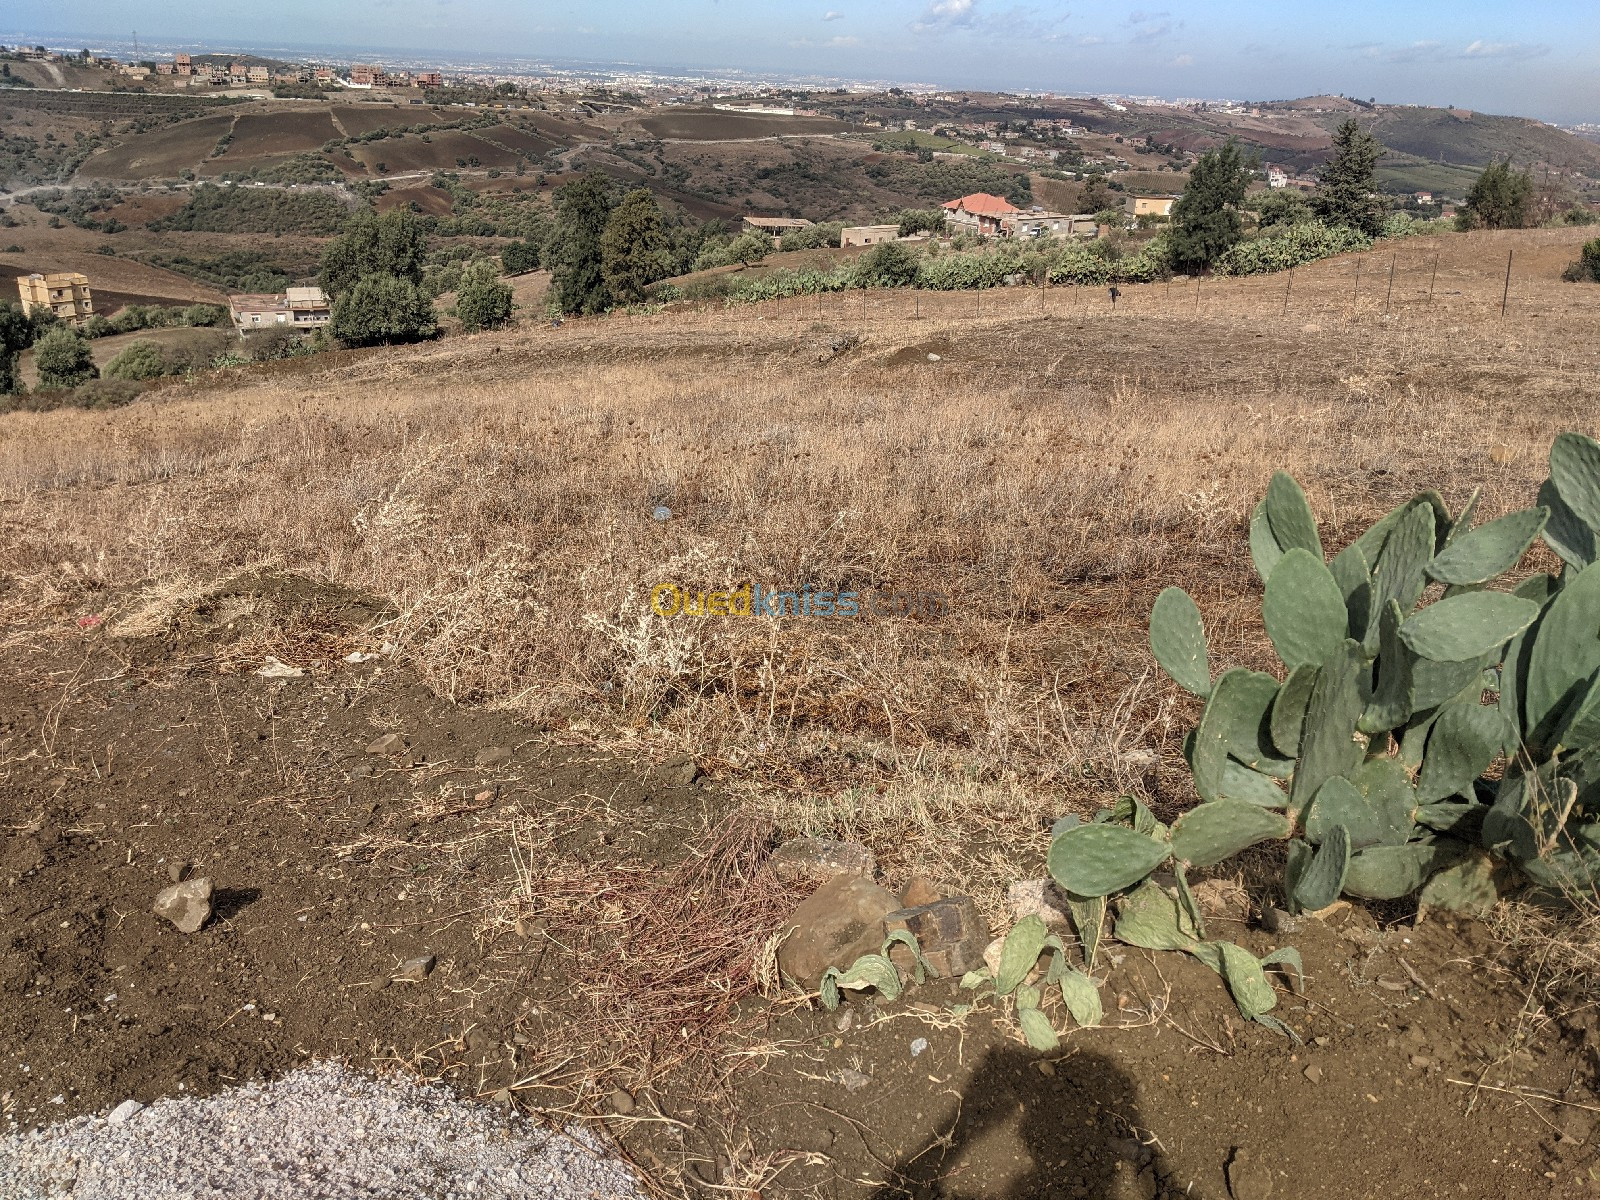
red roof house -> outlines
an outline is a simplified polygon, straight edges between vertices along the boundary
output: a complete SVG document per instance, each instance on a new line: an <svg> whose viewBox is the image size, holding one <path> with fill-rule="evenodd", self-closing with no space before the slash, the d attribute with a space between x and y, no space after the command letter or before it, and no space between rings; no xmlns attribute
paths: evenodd
<svg viewBox="0 0 1600 1200"><path fill-rule="evenodd" d="M979 192L942 204L948 215L948 220L957 225L985 235L999 235L1002 231L1003 218L1022 211L1001 197Z"/></svg>

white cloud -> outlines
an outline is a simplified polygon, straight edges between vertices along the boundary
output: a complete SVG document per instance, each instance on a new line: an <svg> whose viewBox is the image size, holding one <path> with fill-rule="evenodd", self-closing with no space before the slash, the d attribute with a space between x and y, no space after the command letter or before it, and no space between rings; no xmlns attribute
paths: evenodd
<svg viewBox="0 0 1600 1200"><path fill-rule="evenodd" d="M1520 60L1538 57L1548 53L1550 48L1545 45L1514 42L1491 42L1479 39L1470 43L1462 52L1461 57L1470 58Z"/></svg>
<svg viewBox="0 0 1600 1200"><path fill-rule="evenodd" d="M834 10L828 10L821 19L825 22L830 22L840 20L844 18L845 14Z"/></svg>
<svg viewBox="0 0 1600 1200"><path fill-rule="evenodd" d="M954 28L969 28L974 24L975 15L973 11L976 0L933 0L921 18L912 25L913 30L919 32L931 32Z"/></svg>
<svg viewBox="0 0 1600 1200"><path fill-rule="evenodd" d="M1185 68L1194 65L1195 59L1193 55L1189 54L1179 54L1172 59L1170 65L1174 67Z"/></svg>

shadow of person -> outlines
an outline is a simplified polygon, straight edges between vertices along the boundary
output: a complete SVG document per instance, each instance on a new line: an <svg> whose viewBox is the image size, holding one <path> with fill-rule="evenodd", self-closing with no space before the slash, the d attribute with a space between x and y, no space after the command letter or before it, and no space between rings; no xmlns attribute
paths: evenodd
<svg viewBox="0 0 1600 1200"><path fill-rule="evenodd" d="M890 1181L873 1193L873 1200L1156 1200L1166 1174L1159 1144L1138 1118L1136 1086L1121 1068L1100 1053L1068 1047L1049 1055L1010 1046L989 1051L968 1080L956 1104L938 1116L934 1134L894 1168Z"/></svg>

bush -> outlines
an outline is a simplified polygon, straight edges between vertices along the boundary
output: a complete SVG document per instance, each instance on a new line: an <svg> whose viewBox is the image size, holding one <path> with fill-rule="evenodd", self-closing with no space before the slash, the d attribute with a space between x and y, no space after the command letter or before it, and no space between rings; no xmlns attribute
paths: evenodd
<svg viewBox="0 0 1600 1200"><path fill-rule="evenodd" d="M502 326L511 320L514 306L512 288L500 280L492 262L486 259L480 259L468 265L463 271L460 285L457 293L456 314L466 332L473 333Z"/></svg>
<svg viewBox="0 0 1600 1200"><path fill-rule="evenodd" d="M855 273L855 286L895 288L913 286L918 280L920 257L911 248L901 242L883 242L871 248L857 261Z"/></svg>
<svg viewBox="0 0 1600 1200"><path fill-rule="evenodd" d="M123 406L137 398L144 390L141 384L131 379L119 378L103 378L83 383L72 392L72 403L76 406L91 409L103 409Z"/></svg>
<svg viewBox="0 0 1600 1200"><path fill-rule="evenodd" d="M35 344L35 364L42 389L70 389L99 376L89 345L76 331L66 325L59 325L46 332Z"/></svg>
<svg viewBox="0 0 1600 1200"><path fill-rule="evenodd" d="M1344 226L1330 228L1318 222L1309 222L1287 228L1275 227L1271 232L1234 246L1213 265L1216 272L1223 275L1248 275L1285 270L1339 254L1367 248L1372 242L1357 230Z"/></svg>
<svg viewBox="0 0 1600 1200"><path fill-rule="evenodd" d="M1582 248L1579 259L1563 271L1562 279L1569 282L1600 282L1600 237L1586 243Z"/></svg>
<svg viewBox="0 0 1600 1200"><path fill-rule="evenodd" d="M504 272L509 275L518 275L536 270L540 264L539 247L534 243L524 240L505 246L501 251L501 261Z"/></svg>
<svg viewBox="0 0 1600 1200"><path fill-rule="evenodd" d="M141 339L130 344L111 360L104 369L103 378L110 380L143 381L168 374L168 362L160 346L151 341Z"/></svg>
<svg viewBox="0 0 1600 1200"><path fill-rule="evenodd" d="M361 346L412 342L431 337L437 332L436 316L431 301L414 282L394 275L374 274L365 276L338 297L334 304L329 329L330 335L349 346Z"/></svg>
<svg viewBox="0 0 1600 1200"><path fill-rule="evenodd" d="M293 233L315 235L336 233L349 216L349 209L331 192L295 192L274 188L243 188L203 183L196 186L185 205L171 214L151 222L148 227L155 231L196 231L234 233Z"/></svg>

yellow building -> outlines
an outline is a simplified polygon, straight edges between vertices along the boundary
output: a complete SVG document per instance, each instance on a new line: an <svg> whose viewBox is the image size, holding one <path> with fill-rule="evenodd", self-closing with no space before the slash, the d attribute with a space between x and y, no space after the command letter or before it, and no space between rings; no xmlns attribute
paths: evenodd
<svg viewBox="0 0 1600 1200"><path fill-rule="evenodd" d="M1146 215L1153 215L1167 217L1171 215L1171 210L1176 198L1172 196L1150 196L1128 195L1124 202L1129 215L1135 217Z"/></svg>
<svg viewBox="0 0 1600 1200"><path fill-rule="evenodd" d="M75 325L84 325L93 314L92 296L87 278L81 273L60 272L48 274L35 273L17 278L23 312L30 315L37 309L50 309L62 320Z"/></svg>

